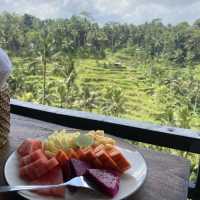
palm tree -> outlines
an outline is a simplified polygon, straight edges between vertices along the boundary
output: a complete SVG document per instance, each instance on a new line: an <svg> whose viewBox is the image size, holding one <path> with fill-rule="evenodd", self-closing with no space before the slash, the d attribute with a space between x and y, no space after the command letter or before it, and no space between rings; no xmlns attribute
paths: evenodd
<svg viewBox="0 0 200 200"><path fill-rule="evenodd" d="M47 78L47 64L51 61L54 54L55 54L54 41L54 40L48 29L44 21L44 26L38 37L39 42L39 46L35 48L36 53L36 57L29 63L29 66L33 66L38 65L42 67L43 75L43 93L42 104L45 104L47 100L46 80Z"/></svg>
<svg viewBox="0 0 200 200"><path fill-rule="evenodd" d="M56 60L56 62L53 70L53 74L54 74L63 78L64 80L65 85L66 84L68 90L74 83L75 79L77 75L75 67L75 63L72 57L67 56L65 57L61 55Z"/></svg>
<svg viewBox="0 0 200 200"><path fill-rule="evenodd" d="M57 90L59 97L60 100L59 101L60 107L63 108L64 106L64 104L66 101L67 94L66 89L66 85L64 84L59 84L58 88L57 89Z"/></svg>
<svg viewBox="0 0 200 200"><path fill-rule="evenodd" d="M99 57L105 57L105 54L104 49L107 39L106 34L99 28L98 24L93 24L90 31L88 32L87 39L87 44L90 48L91 50L91 54L92 54Z"/></svg>
<svg viewBox="0 0 200 200"><path fill-rule="evenodd" d="M43 104L45 104L46 98L46 79L47 67L47 63L50 58L51 58L52 54L52 39L47 29L44 29L43 32L42 32L40 37L41 41L41 48L40 50L41 60L43 67Z"/></svg>
<svg viewBox="0 0 200 200"><path fill-rule="evenodd" d="M45 87L45 103L48 105L53 105L53 101L54 103L57 97L56 94L56 86L55 88L56 83L55 81L51 81L47 83ZM40 91L40 89L38 89L37 94L37 102L43 103L44 101L44 94L43 87Z"/></svg>
<svg viewBox="0 0 200 200"><path fill-rule="evenodd" d="M108 87L104 96L103 104L102 104L101 108L104 114L116 116L118 117L119 116L125 112L125 102L126 100L121 89L120 88Z"/></svg>
<svg viewBox="0 0 200 200"><path fill-rule="evenodd" d="M80 97L79 96L80 100L78 101L78 105L80 109L86 110L91 112L94 108L97 108L99 100L98 97L99 95L92 89L91 88L89 85L84 85L81 90Z"/></svg>
<svg viewBox="0 0 200 200"><path fill-rule="evenodd" d="M57 91L58 91L60 98L60 106L63 107L63 103L65 102L70 106L74 100L73 100L72 96L73 90L76 90L76 86L75 82L77 75L75 67L75 63L73 59L70 57L65 57L62 55L60 55L56 60L56 62L54 68L52 72L53 74L62 78L63 78L63 83L59 86Z"/></svg>

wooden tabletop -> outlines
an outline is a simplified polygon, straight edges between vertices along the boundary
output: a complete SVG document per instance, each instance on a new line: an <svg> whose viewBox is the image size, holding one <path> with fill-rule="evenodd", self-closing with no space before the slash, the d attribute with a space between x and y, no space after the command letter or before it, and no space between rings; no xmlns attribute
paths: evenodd
<svg viewBox="0 0 200 200"><path fill-rule="evenodd" d="M190 169L190 163L186 160L182 158L163 153L156 152L149 150L142 149L138 149L143 155L147 163L148 167L148 175L146 180L143 186L134 194L128 198L125 199L130 200L187 200L187 195L188 181ZM44 136L52 133L52 131L64 128L63 126L58 125L37 120L16 115L12 115L11 120L11 132L9 138L9 142L4 148L0 149L0 185L5 185L6 183L3 172L5 163L10 154L14 151L25 138L30 137L34 138ZM16 193L7 193L5 194L0 194L0 200L25 200ZM133 146L120 139L117 139L119 145L123 147L127 148L134 151L136 147ZM64 127L68 130L75 130L70 128Z"/></svg>

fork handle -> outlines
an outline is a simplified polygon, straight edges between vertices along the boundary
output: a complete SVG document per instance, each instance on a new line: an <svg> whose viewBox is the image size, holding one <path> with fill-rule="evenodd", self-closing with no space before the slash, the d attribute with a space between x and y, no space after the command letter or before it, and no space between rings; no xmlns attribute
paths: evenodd
<svg viewBox="0 0 200 200"><path fill-rule="evenodd" d="M68 186L80 187L85 188L92 190L94 190L94 188L89 185L83 176L79 176L79 177L72 178L72 179L64 183L53 185L33 185L17 186L0 186L0 193L5 192L19 191L26 190L34 190L43 189L58 188Z"/></svg>
<svg viewBox="0 0 200 200"><path fill-rule="evenodd" d="M45 189L56 188L63 187L66 185L62 184L57 184L59 185L36 185L20 186L1 186L0 189L0 193L5 192L12 192L17 191L28 190L32 190Z"/></svg>

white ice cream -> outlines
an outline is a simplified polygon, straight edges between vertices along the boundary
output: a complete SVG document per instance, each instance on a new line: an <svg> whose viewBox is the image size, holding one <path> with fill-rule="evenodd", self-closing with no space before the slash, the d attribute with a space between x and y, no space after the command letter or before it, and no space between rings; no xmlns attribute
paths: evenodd
<svg viewBox="0 0 200 200"><path fill-rule="evenodd" d="M5 51L0 48L0 90L3 87L6 82L11 71L12 64L8 56L5 52Z"/></svg>

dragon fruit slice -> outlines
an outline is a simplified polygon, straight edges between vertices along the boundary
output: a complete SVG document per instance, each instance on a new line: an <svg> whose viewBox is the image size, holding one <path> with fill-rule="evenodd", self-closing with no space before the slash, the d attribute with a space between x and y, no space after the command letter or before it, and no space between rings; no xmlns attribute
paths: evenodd
<svg viewBox="0 0 200 200"><path fill-rule="evenodd" d="M113 197L117 194L119 190L120 178L117 172L109 170L93 169L88 169L86 173L86 177L93 183L94 183L101 192L109 196Z"/></svg>
<svg viewBox="0 0 200 200"><path fill-rule="evenodd" d="M73 177L80 176L84 175L86 173L87 169L90 169L91 167L89 164L83 161L75 159L70 159L71 172Z"/></svg>

